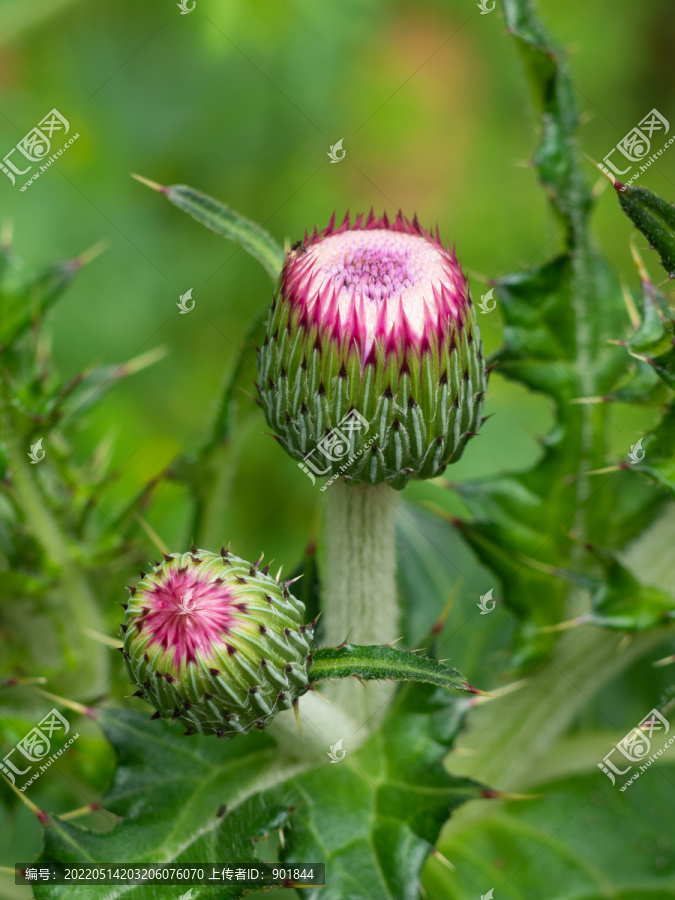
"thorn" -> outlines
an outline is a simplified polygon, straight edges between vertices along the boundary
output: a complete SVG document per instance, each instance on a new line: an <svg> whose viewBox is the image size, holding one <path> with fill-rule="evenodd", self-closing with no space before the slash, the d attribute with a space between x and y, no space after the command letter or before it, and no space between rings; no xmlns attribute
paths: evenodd
<svg viewBox="0 0 675 900"><path fill-rule="evenodd" d="M76 271L80 268L92 261L104 252L109 247L109 241L103 240L98 242L89 249L84 251L70 261L71 268Z"/></svg>
<svg viewBox="0 0 675 900"><path fill-rule="evenodd" d="M540 798L545 795L539 794L520 794L504 792L497 790L486 789L480 791L480 796L486 799L517 800L532 800Z"/></svg>
<svg viewBox="0 0 675 900"><path fill-rule="evenodd" d="M57 815L57 818L61 820L68 820L93 813L99 811L101 807L99 803L95 802L71 811Z"/></svg>
<svg viewBox="0 0 675 900"><path fill-rule="evenodd" d="M38 688L33 688L37 693L49 699L54 700L64 706L89 718L95 719L100 716L100 711L91 706L86 706L75 701L69 700Z"/></svg>
<svg viewBox="0 0 675 900"><path fill-rule="evenodd" d="M338 645L335 649L340 649L348 644L349 640L349 638L353 629L350 629L342 643Z"/></svg>
<svg viewBox="0 0 675 900"><path fill-rule="evenodd" d="M2 226L0 232L0 251L7 252L11 248L13 240L13 223L8 220L2 222Z"/></svg>
<svg viewBox="0 0 675 900"><path fill-rule="evenodd" d="M159 184L134 173L130 173L131 177L154 190L165 195L168 193L168 187Z"/></svg>
<svg viewBox="0 0 675 900"><path fill-rule="evenodd" d="M431 851L432 855L437 859L447 868L451 871L455 871L455 868L449 860L434 846Z"/></svg>
<svg viewBox="0 0 675 900"><path fill-rule="evenodd" d="M467 681L463 682L464 688L467 692L473 694L481 696L481 697L494 698L501 696L501 692L497 693L486 692L476 688L470 685Z"/></svg>
<svg viewBox="0 0 675 900"><path fill-rule="evenodd" d="M432 642L431 655L434 655L434 640L442 631L456 599L460 588L462 579L460 578L453 587L441 613L439 617L431 629L430 638Z"/></svg>
<svg viewBox="0 0 675 900"><path fill-rule="evenodd" d="M653 667L661 667L669 665L675 662L675 654L667 657L663 658L652 663Z"/></svg>
<svg viewBox="0 0 675 900"><path fill-rule="evenodd" d="M6 679L0 680L0 688L35 684L43 684L47 683L47 679L44 677L27 677L23 678L17 677L12 677Z"/></svg>
<svg viewBox="0 0 675 900"><path fill-rule="evenodd" d="M88 628L84 628L83 631L86 635L100 643L115 649L123 649L123 642L118 639L113 638L107 635L100 633Z"/></svg>
<svg viewBox="0 0 675 900"><path fill-rule="evenodd" d="M299 736L302 737L301 722L299 710L298 699L297 697L293 700L292 705L295 716L297 728L298 728Z"/></svg>
<svg viewBox="0 0 675 900"><path fill-rule="evenodd" d="M190 547L190 553L192 554L196 554L197 550L193 542L191 542Z"/></svg>
<svg viewBox="0 0 675 900"><path fill-rule="evenodd" d="M355 677L364 689L367 690L367 686L362 676L356 673L353 673L353 677Z"/></svg>
<svg viewBox="0 0 675 900"><path fill-rule="evenodd" d="M576 398L569 400L570 404L590 404L603 403L610 402L611 398L608 396L597 396L595 397Z"/></svg>
<svg viewBox="0 0 675 900"><path fill-rule="evenodd" d="M537 629L537 633L552 633L567 630L571 628L576 627L584 623L586 620L584 616L580 616L573 619L567 620L553 625L540 627Z"/></svg>
<svg viewBox="0 0 675 900"><path fill-rule="evenodd" d="M5 780L8 785L18 797L36 816L42 825L44 825L48 823L50 819L49 815L38 807L5 776L4 773L0 773L0 776Z"/></svg>

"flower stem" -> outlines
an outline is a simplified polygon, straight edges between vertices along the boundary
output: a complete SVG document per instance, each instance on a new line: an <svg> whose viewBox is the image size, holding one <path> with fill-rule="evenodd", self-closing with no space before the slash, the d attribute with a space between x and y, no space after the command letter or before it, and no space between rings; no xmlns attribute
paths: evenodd
<svg viewBox="0 0 675 900"><path fill-rule="evenodd" d="M327 489L324 511L323 571L323 614L324 643L334 647L348 639L357 644L386 644L397 638L399 615L396 586L395 519L398 493L388 486L350 486L340 480ZM391 685L370 685L366 692L358 683L337 686L331 698L344 709L350 709L362 723L386 702L392 691Z"/></svg>
<svg viewBox="0 0 675 900"><path fill-rule="evenodd" d="M328 489L325 504L325 564L323 624L326 644L333 647L346 639L359 644L388 643L396 638L399 614L396 595L395 520L398 494L388 486L349 486L340 480Z"/></svg>

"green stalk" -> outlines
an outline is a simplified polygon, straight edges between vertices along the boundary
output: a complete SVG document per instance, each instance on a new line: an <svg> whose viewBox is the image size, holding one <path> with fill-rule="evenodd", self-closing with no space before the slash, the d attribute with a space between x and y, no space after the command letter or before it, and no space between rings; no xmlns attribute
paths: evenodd
<svg viewBox="0 0 675 900"><path fill-rule="evenodd" d="M397 638L399 613L396 593L395 518L398 493L388 486L350 486L339 480L327 489L324 511L325 565L323 620L325 643L333 647L349 638L353 644L385 644Z"/></svg>
<svg viewBox="0 0 675 900"><path fill-rule="evenodd" d="M26 527L42 546L47 556L60 570L59 595L62 602L62 615L59 621L65 636L65 654L72 668L76 669L76 688L89 694L103 686L109 677L110 671L107 655L87 634L87 629L99 632L105 631L93 592L73 558L66 538L54 516L45 503L35 479L34 471L30 463L24 460L24 447L11 426L4 429L3 437L7 450L12 492L23 514ZM87 654L82 653L83 640L87 642Z"/></svg>
<svg viewBox="0 0 675 900"><path fill-rule="evenodd" d="M324 644L335 647L347 640L360 644L386 644L399 637L399 615L396 586L395 520L398 493L388 486L350 486L339 480L327 489L324 509L323 538L323 602L322 623L324 631ZM366 691L359 683L347 683L333 687L331 699L353 714L360 725L385 704L394 689L389 684L369 685Z"/></svg>

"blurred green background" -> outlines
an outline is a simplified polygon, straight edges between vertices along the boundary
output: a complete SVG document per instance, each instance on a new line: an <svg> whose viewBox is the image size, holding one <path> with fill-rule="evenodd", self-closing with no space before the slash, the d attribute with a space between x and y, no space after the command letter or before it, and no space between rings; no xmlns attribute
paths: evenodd
<svg viewBox="0 0 675 900"><path fill-rule="evenodd" d="M115 464L124 468L118 490L131 492L177 454L198 444L215 409L220 385L252 316L271 300L267 276L246 254L195 224L128 176L134 171L161 183L187 183L219 198L265 226L279 239L295 240L316 222L321 227L333 212L402 209L427 224L437 223L471 273L495 276L548 258L561 240L528 162L534 143L526 86L499 12L481 16L474 2L385 3L381 0L353 0L340 4L198 1L194 12L183 16L170 0L82 3L39 0L1 0L0 5L0 145L5 153L54 106L81 136L25 193L0 178L1 218L13 221L17 249L30 262L75 255L103 238L109 249L83 271L51 316L55 352L65 377L94 361L120 362L160 344L170 351L162 361L120 386L88 417L76 444L85 456L105 433L114 439ZM666 79L675 29L667 0L644 3L586 4L545 0L540 8L552 31L572 50L572 74L584 123L578 135L584 151L598 160L652 108L672 111L673 80ZM233 512L221 530L244 553L296 559L306 538L307 509L317 500L306 477L273 445L260 415L250 428ZM497 413L452 477L530 465L538 450L534 438L549 427L546 405L496 376L492 382L487 411ZM602 248L632 284L635 280L628 245L631 228L606 190L595 217ZM189 537L178 491L161 490L153 523L166 543L178 549ZM666 152L640 181L666 197L675 195L675 154ZM479 317L488 351L499 345L499 311ZM644 425L638 418L617 437L620 455ZM175 304L186 289L194 288L195 311L181 317ZM326 151L343 137L346 159L331 165ZM473 277L474 296L486 289ZM283 528L276 511L283 504Z"/></svg>
<svg viewBox="0 0 675 900"><path fill-rule="evenodd" d="M108 249L82 271L49 318L56 359L66 379L95 361L122 362L160 345L168 350L164 359L120 385L69 433L83 461L106 436L112 441L120 476L107 501L114 510L173 459L199 445L216 410L220 390L250 322L272 299L268 277L247 254L210 233L128 176L132 171L163 184L184 183L217 197L264 226L281 241L299 239L308 227L325 225L332 212L403 209L454 243L477 296L486 289L481 280L544 261L561 245L561 235L527 162L535 143L526 85L499 11L482 16L473 1L401 2L346 0L341 3L197 0L194 12L181 16L173 0L96 0L0 0L0 157L54 107L66 117L79 139L24 193L0 175L0 218L13 224L16 249L31 264L75 255L104 239ZM599 160L654 107L675 124L671 64L675 33L672 3L663 0L574 3L568 0L542 0L539 8L551 31L568 47L582 121L578 141L589 156ZM246 419L238 444L241 461L233 490L214 531L244 556L264 554L293 569L309 539L318 493L269 436L260 413ZM451 475L456 479L531 466L552 420L547 402L494 375L485 411L495 414ZM609 190L603 190L594 219L602 249L630 284L636 281L629 250L631 227ZM182 487L163 483L147 518L167 547L181 551L189 541L189 505ZM105 785L111 762L92 728L91 746L80 748L78 773L88 792ZM650 411L612 409L616 458L622 456L652 420ZM672 148L638 182L667 198L675 197L675 153ZM8 861L39 848L39 834L24 810L26 827L2 836ZM500 313L479 317L488 354L500 345ZM68 808L77 792L52 784L51 807ZM176 302L191 287L196 305L190 315L179 315ZM326 152L341 138L347 156L333 165ZM424 496L425 485L411 486L409 497ZM250 392L254 393L255 364L250 356ZM661 278L655 258L647 257L657 282Z"/></svg>

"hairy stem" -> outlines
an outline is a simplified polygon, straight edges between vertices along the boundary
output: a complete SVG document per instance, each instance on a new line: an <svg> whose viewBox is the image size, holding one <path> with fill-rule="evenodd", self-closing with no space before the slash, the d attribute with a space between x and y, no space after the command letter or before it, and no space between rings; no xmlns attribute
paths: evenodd
<svg viewBox="0 0 675 900"><path fill-rule="evenodd" d="M13 495L24 517L26 527L41 545L49 559L58 566L61 572L59 587L59 596L62 601L62 616L59 623L66 637L65 652L69 667L76 670L76 682L73 686L74 690L81 690L83 685L88 694L101 688L110 675L106 656L97 645L84 655L81 651L83 641L92 642L85 634L86 629L101 632L105 631L92 590L73 558L66 538L53 514L44 501L35 479L35 475L30 463L24 460L21 442L11 426L4 429L3 436L8 453L11 484Z"/></svg>
<svg viewBox="0 0 675 900"><path fill-rule="evenodd" d="M398 611L395 576L395 517L397 505L397 493L387 486L349 486L339 480L327 490L324 512L325 566L323 624L326 644L333 646L341 643L349 636L350 642L362 644L387 643L398 637Z"/></svg>
<svg viewBox="0 0 675 900"><path fill-rule="evenodd" d="M398 638L399 616L396 587L395 520L398 494L388 486L350 486L339 480L327 490L324 510L323 607L324 642L333 647L347 640L361 644L385 644ZM366 691L359 683L347 683L333 687L330 698L344 709L350 709L361 725L386 703L393 689L389 684L369 685Z"/></svg>

